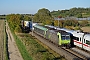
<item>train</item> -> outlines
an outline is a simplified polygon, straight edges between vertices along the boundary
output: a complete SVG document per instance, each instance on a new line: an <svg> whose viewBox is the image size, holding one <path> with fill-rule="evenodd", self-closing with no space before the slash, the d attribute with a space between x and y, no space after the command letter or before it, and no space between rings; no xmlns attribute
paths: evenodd
<svg viewBox="0 0 90 60"><path fill-rule="evenodd" d="M33 22L33 25L31 21L26 21L22 20L21 23L22 29L26 32L32 31L33 29L33 31L46 39L50 40L51 42L59 46L66 46L64 47L69 48L75 46L80 47L80 48L85 50L90 51L90 33L88 34L78 31L70 30L64 28L60 28L53 26L48 25L42 26L39 25L35 23L35 25Z"/></svg>
<svg viewBox="0 0 90 60"><path fill-rule="evenodd" d="M72 40L71 45L73 45L79 47L82 49L89 51L90 51L90 33L85 33L78 30L79 31L70 30L63 28L59 28L54 26L46 25L47 27L59 30L61 30L65 31L70 34L71 42Z"/></svg>
<svg viewBox="0 0 90 60"><path fill-rule="evenodd" d="M21 27L23 32L27 32L32 31L32 23L33 22L29 21L22 20L21 23Z"/></svg>
<svg viewBox="0 0 90 60"><path fill-rule="evenodd" d="M47 39L53 43L59 46L63 46L67 48L70 48L70 40L71 42L70 38L70 34L62 30L60 30L50 29L43 26L37 25L33 26L34 28L34 32L39 35L46 39Z"/></svg>

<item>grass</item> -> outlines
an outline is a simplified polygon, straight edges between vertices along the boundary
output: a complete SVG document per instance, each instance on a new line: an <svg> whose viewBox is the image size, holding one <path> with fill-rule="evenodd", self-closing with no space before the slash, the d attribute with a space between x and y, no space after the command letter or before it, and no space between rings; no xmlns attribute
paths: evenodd
<svg viewBox="0 0 90 60"><path fill-rule="evenodd" d="M55 52L53 51L48 47L39 41L33 36L32 36L29 34L18 34L18 35L20 39L26 47L27 50L30 55L33 59L34 60L65 60L65 58L64 58Z"/></svg>
<svg viewBox="0 0 90 60"><path fill-rule="evenodd" d="M15 34L13 34L14 37L19 50L24 60L32 60L32 59L28 53L24 45L23 44Z"/></svg>
<svg viewBox="0 0 90 60"><path fill-rule="evenodd" d="M19 50L24 60L65 60L65 58L64 58L55 52L53 51L45 45L43 44L39 41L33 36L32 36L29 34L20 33L22 34L15 34L12 30L13 35Z"/></svg>
<svg viewBox="0 0 90 60"><path fill-rule="evenodd" d="M14 32L12 28L10 26L9 24L9 26L10 28L15 41L18 48L23 58L23 60L32 60L32 58L28 53L28 51L27 51L25 46L24 45Z"/></svg>

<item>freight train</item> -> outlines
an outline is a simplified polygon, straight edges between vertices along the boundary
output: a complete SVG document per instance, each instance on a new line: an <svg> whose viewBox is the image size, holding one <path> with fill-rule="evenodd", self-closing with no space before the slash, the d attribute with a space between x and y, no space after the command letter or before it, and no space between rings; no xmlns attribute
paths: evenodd
<svg viewBox="0 0 90 60"><path fill-rule="evenodd" d="M34 32L39 35L47 39L53 43L59 46L65 46L66 48L70 48L70 40L71 42L70 38L70 34L64 31L60 30L49 29L45 27L39 25L35 25L34 28Z"/></svg>
<svg viewBox="0 0 90 60"><path fill-rule="evenodd" d="M47 25L46 24L47 27L59 30L61 30L65 31L70 34L71 42L72 40L71 45L74 44L74 45L79 47L85 50L90 51L90 33L87 33L87 34L83 32L78 31L70 30L63 28L58 28L53 26Z"/></svg>

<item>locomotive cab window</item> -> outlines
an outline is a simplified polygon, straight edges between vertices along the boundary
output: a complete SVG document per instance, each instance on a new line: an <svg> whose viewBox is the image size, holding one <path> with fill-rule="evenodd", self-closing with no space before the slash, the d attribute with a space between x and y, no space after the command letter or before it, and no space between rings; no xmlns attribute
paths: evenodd
<svg viewBox="0 0 90 60"><path fill-rule="evenodd" d="M90 41L86 40L86 44L90 45Z"/></svg>
<svg viewBox="0 0 90 60"><path fill-rule="evenodd" d="M70 36L68 35L66 35L66 40L69 40L70 38Z"/></svg>
<svg viewBox="0 0 90 60"><path fill-rule="evenodd" d="M62 40L65 40L65 35L63 35L61 36Z"/></svg>
<svg viewBox="0 0 90 60"><path fill-rule="evenodd" d="M79 41L79 38L77 37L73 37L73 39Z"/></svg>

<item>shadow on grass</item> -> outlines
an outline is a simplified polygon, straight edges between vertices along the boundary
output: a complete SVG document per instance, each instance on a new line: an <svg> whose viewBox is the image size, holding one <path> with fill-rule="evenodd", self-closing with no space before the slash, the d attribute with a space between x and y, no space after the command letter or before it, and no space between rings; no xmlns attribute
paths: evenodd
<svg viewBox="0 0 90 60"><path fill-rule="evenodd" d="M37 51L43 53L49 51L46 49L44 50L39 50Z"/></svg>
<svg viewBox="0 0 90 60"><path fill-rule="evenodd" d="M63 57L61 56L60 57L56 57L52 59L54 60L62 60Z"/></svg>

